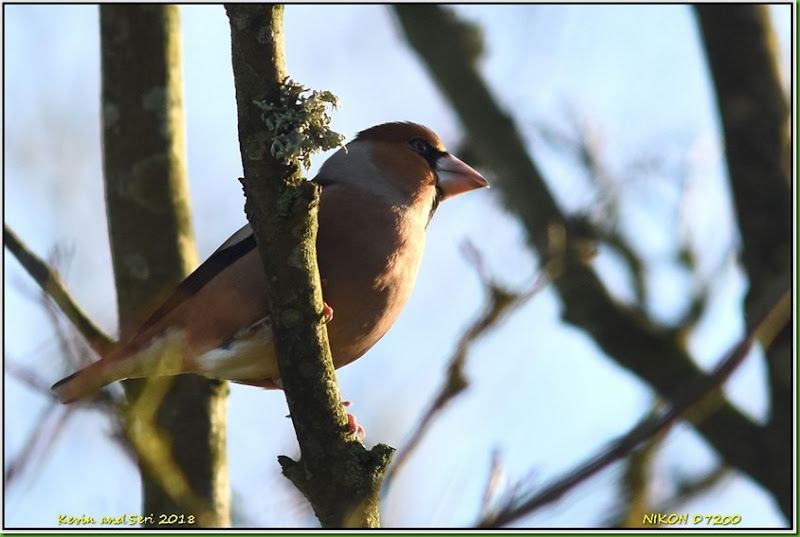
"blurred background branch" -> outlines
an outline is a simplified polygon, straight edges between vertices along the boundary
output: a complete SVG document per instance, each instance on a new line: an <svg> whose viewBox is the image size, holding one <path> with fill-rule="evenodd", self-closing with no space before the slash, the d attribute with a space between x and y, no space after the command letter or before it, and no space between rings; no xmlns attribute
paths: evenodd
<svg viewBox="0 0 800 537"><path fill-rule="evenodd" d="M74 299L64 285L59 274L27 247L24 242L4 223L4 244L15 256L23 266L31 277L40 287L57 305L96 353L103 354L109 350L113 344L113 340L99 329L77 304Z"/></svg>
<svg viewBox="0 0 800 537"><path fill-rule="evenodd" d="M548 486L525 490L523 485L516 486L521 491L476 524L481 527L499 527L509 524L543 506L560 498L567 492L615 461L631 455L642 458L647 452L633 453L640 445L652 442L678 419L684 417L697 406L707 405L709 399L718 400L720 395L719 390L735 370L747 357L754 342L758 341L764 348L768 348L777 334L790 324L792 314L791 291L787 290L781 298L761 321L749 331L746 337L741 341L722 359L708 376L684 387L670 398L670 403L667 407L644 419L628 433L614 442L610 447ZM642 492L635 490L642 485L635 484L629 489L634 493L630 499L635 501ZM632 460L630 464L637 465L644 461ZM641 473L641 468L636 468L634 472Z"/></svg>
<svg viewBox="0 0 800 537"><path fill-rule="evenodd" d="M550 193L546 181L526 149L512 115L500 106L479 72L474 52L474 31L448 7L429 5L396 5L394 10L411 47L417 52L435 83L451 103L470 136L471 142L487 167L493 171L505 205L518 216L525 227L530 244L544 260L558 254L563 267L554 281L564 308L563 319L588 333L610 358L635 374L667 400L683 386L708 381L671 329L663 328L641 308L631 308L614 299L593 270L578 254L564 214ZM781 457L767 471L763 463L765 445L790 446L791 424L784 419L779 427L765 429L754 423L723 396L712 411L693 424L699 431L729 463L747 473L772 491L787 517L791 516L792 497L786 476L791 475L791 453L780 447ZM790 234L790 199L787 195L779 213L783 219L771 220L769 225L782 228L780 237ZM782 154L761 161L766 170L785 170L786 158ZM790 261L788 241L778 240L782 254L777 262L779 275ZM782 411L790 409L784 388L773 394ZM557 235L565 237L563 246L549 240L547 231L554 228L563 230ZM772 122L783 132L788 118L778 110ZM751 76L745 63L734 62L748 80L761 80ZM769 220L768 216L748 215L740 215L739 221ZM781 293L787 288L787 281L783 279L772 288ZM724 32L728 40L740 39L739 32ZM726 130L726 140L737 135ZM770 32L762 32L758 38L766 39ZM781 483L775 480L775 474L783 476ZM784 375L786 382L791 385L790 376ZM754 114L760 108L752 103Z"/></svg>
<svg viewBox="0 0 800 537"><path fill-rule="evenodd" d="M749 286L744 305L745 317L748 321L759 318L782 291L792 285L792 231L791 130L789 110L778 68L778 51L767 8L763 5L716 6L708 4L695 7L715 90L725 143L725 155L742 244L740 257L747 274ZM792 326L787 325L767 353L770 393L770 418L759 439L758 452L761 460L788 461L793 456L792 433L795 422L793 388L796 378L792 348ZM774 492L786 516L790 517L796 506L793 499L791 471L783 464L761 465L754 476Z"/></svg>

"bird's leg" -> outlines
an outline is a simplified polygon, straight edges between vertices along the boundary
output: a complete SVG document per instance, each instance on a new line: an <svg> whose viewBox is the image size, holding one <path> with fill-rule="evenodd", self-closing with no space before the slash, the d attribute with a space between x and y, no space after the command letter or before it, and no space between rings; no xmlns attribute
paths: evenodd
<svg viewBox="0 0 800 537"><path fill-rule="evenodd" d="M363 440L366 435L365 430L357 421L355 416L347 412L348 424L348 432L351 434L356 434ZM343 407L348 407L353 404L349 401L343 401L342 404ZM291 418L291 414L288 414L284 417Z"/></svg>
<svg viewBox="0 0 800 537"><path fill-rule="evenodd" d="M352 434L357 434L364 441L366 434L365 430L357 421L355 416L347 412L348 424L349 432ZM349 401L343 401L342 404L345 408L350 407L352 403Z"/></svg>
<svg viewBox="0 0 800 537"><path fill-rule="evenodd" d="M327 284L327 279L321 278L321 289L323 293L323 299L322 320L323 324L329 323L333 318L333 314L334 312L332 307L324 301L324 291Z"/></svg>
<svg viewBox="0 0 800 537"><path fill-rule="evenodd" d="M323 301L322 316L322 320L323 324L329 323L333 318L333 310L331 306L324 302Z"/></svg>
<svg viewBox="0 0 800 537"><path fill-rule="evenodd" d="M348 424L348 429L351 434L356 434L363 440L365 437L365 431L363 427L357 423L355 416L347 412ZM333 309L330 305L323 301L323 311L322 309L323 323L325 324L329 323L333 318ZM325 288L327 284L327 279L322 278L321 281L321 287L324 295ZM342 404L345 407L349 407L352 403L348 401L343 401Z"/></svg>

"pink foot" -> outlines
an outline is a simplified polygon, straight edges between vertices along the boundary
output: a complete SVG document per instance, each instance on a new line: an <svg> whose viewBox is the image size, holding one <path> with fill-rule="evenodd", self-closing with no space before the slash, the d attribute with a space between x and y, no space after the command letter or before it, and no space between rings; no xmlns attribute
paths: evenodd
<svg viewBox="0 0 800 537"><path fill-rule="evenodd" d="M347 412L348 424L348 432L351 434L357 434L361 440L364 440L366 435L365 429L358 423L355 416ZM343 407L349 407L352 403L349 401L343 401L342 404ZM290 414L289 414L284 417L288 418L292 418Z"/></svg>
<svg viewBox="0 0 800 537"><path fill-rule="evenodd" d="M323 302L322 316L322 320L323 324L329 323L333 318L333 314L334 314L333 310L327 303Z"/></svg>
<svg viewBox="0 0 800 537"><path fill-rule="evenodd" d="M366 434L364 428L358 424L355 416L347 412L348 422L348 428L350 434L357 434L364 441ZM351 401L343 401L342 404L345 408L351 406Z"/></svg>
<svg viewBox="0 0 800 537"><path fill-rule="evenodd" d="M333 308L323 300L323 304L322 317L323 324L328 324L333 318ZM327 284L327 279L322 278L321 281L321 288L324 296L324 291Z"/></svg>

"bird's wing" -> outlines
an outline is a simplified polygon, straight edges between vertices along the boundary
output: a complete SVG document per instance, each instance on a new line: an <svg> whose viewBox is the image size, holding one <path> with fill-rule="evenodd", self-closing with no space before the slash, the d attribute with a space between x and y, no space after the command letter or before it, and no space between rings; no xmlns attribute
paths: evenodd
<svg viewBox="0 0 800 537"><path fill-rule="evenodd" d="M138 329L138 333L142 333L153 326L186 300L194 294L225 269L256 247L255 238L249 225L245 225L236 232L217 249L211 256L186 278L181 282L166 300Z"/></svg>

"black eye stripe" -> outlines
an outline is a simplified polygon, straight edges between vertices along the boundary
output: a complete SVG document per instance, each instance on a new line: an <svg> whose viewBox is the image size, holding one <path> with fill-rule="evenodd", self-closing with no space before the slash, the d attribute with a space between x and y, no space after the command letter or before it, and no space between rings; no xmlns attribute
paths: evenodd
<svg viewBox="0 0 800 537"><path fill-rule="evenodd" d="M420 154L428 163L434 171L437 160L446 153L435 148L430 143L423 139L418 137L410 140L409 144L413 150Z"/></svg>
<svg viewBox="0 0 800 537"><path fill-rule="evenodd" d="M431 148L427 142L421 138L412 138L409 143L414 150L422 154L429 152Z"/></svg>

